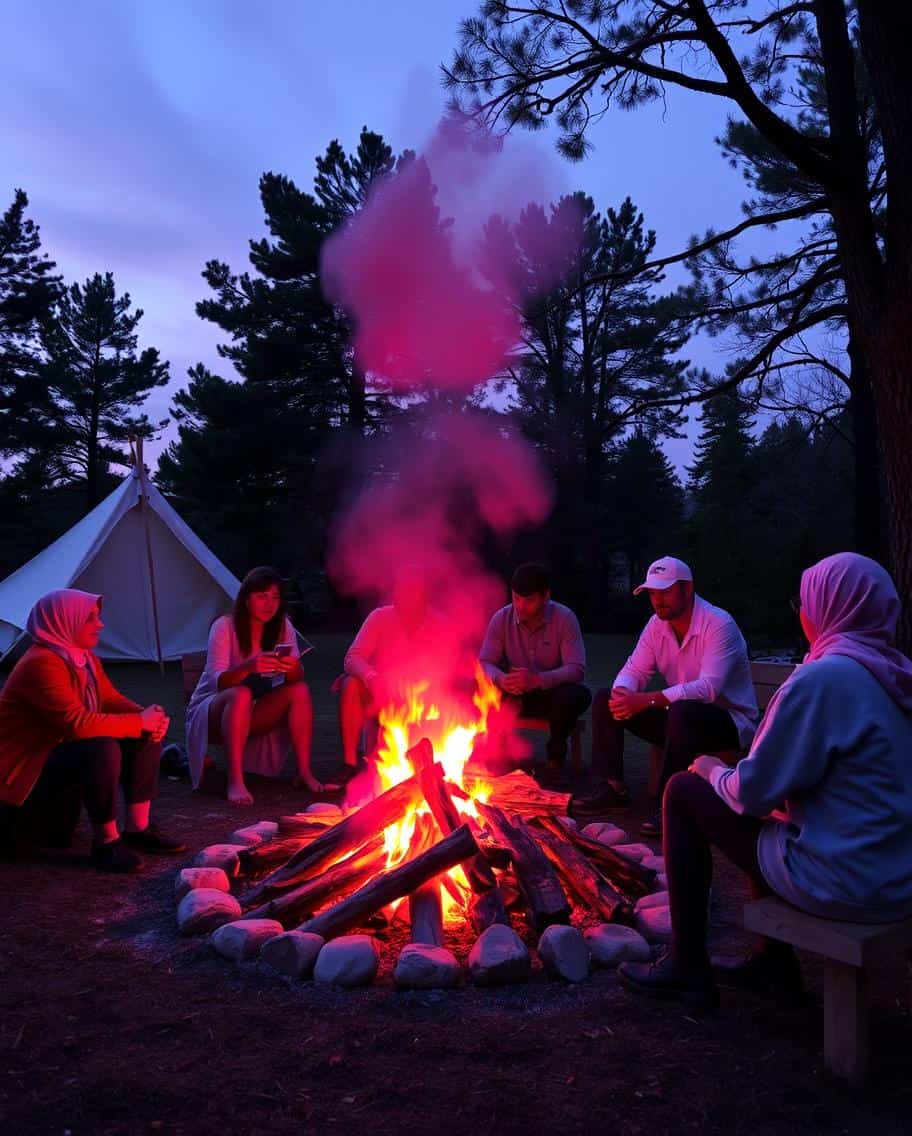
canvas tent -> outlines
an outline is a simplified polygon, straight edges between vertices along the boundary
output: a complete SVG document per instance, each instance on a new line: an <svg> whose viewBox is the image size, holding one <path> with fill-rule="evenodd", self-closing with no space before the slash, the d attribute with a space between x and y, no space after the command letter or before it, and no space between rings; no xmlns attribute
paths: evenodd
<svg viewBox="0 0 912 1136"><path fill-rule="evenodd" d="M229 610L240 583L189 528L145 475L140 447L133 470L111 494L64 535L0 583L0 654L9 649L21 635L34 602L49 591L69 587L104 594L103 619L105 624L97 654L112 660L172 660L188 652L205 650L212 620Z"/></svg>

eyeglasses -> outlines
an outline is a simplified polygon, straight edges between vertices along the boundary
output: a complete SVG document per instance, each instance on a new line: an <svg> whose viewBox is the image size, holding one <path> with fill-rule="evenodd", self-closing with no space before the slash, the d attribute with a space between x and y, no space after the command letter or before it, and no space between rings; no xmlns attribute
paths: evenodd
<svg viewBox="0 0 912 1136"><path fill-rule="evenodd" d="M789 601L790 607L795 614L799 613L801 609L801 600L800 595L793 595Z"/></svg>

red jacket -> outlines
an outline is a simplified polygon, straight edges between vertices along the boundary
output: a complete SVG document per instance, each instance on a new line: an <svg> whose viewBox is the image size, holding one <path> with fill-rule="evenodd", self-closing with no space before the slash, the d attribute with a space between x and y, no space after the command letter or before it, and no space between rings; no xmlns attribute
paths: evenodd
<svg viewBox="0 0 912 1136"><path fill-rule="evenodd" d="M95 737L131 738L142 735L141 707L117 691L106 676L99 660L90 652L88 658L98 685L99 709L92 712L85 707L77 675L74 670L60 655L46 647L37 644L30 647L14 668L0 692L0 801L21 806L33 788L51 751L60 743Z"/></svg>

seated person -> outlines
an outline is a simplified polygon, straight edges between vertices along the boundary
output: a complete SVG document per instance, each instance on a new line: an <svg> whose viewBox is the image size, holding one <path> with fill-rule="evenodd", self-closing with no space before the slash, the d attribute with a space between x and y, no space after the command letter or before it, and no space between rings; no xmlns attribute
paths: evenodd
<svg viewBox="0 0 912 1136"><path fill-rule="evenodd" d="M479 656L484 672L509 698L518 700L521 717L546 719L549 724L546 766L538 773L542 786L558 788L566 783L564 769L568 741L578 719L591 703L591 693L583 683L586 664L585 648L577 618L569 608L551 599L549 574L542 565L527 563L516 568L511 579L512 602L493 614Z"/></svg>
<svg viewBox="0 0 912 1136"><path fill-rule="evenodd" d="M13 669L0 694L0 801L36 813L52 808L57 797L78 788L94 830L90 863L104 871L133 873L144 866L140 853L180 854L187 846L164 835L150 820L150 808L157 791L162 740L170 722L161 706L141 707L114 689L94 651L104 624L101 618L102 596L71 589L49 592L34 605L26 626L34 641ZM126 803L126 825L121 834L117 821L117 787L121 785Z"/></svg>
<svg viewBox="0 0 912 1136"><path fill-rule="evenodd" d="M912 662L893 646L901 602L892 581L880 564L860 555L845 552L825 559L803 572L800 589L800 620L811 650L771 700L748 755L732 769L713 756L698 755L690 771L677 773L669 782L664 797L664 845L673 931L670 949L655 964L621 966L624 985L647 995L678 998L696 1008L712 1006L718 997L707 950L707 903L712 871L712 847L716 847L747 875L754 897L775 894L801 910L830 919L883 923L912 916L912 778L908 769L912 742ZM729 984L793 994L801 989L800 968L790 945L763 939L759 950L745 963L726 972Z"/></svg>
<svg viewBox="0 0 912 1136"><path fill-rule="evenodd" d="M688 767L698 753L745 749L750 744L759 717L744 638L732 617L695 594L690 567L674 557L664 557L654 562L633 594L647 593L655 613L642 631L636 647L610 688L597 691L593 705L592 769L603 778L603 785L594 795L571 802L571 815L582 820L629 807L630 796L623 779L624 730L663 748L661 773L653 814L640 826L643 836L661 837L660 801L669 776ZM661 691L645 690L657 671L668 685Z"/></svg>
<svg viewBox="0 0 912 1136"><path fill-rule="evenodd" d="M275 777L281 773L289 740L294 750L297 766L296 786L304 785L313 793L336 791L340 786L320 783L311 773L312 703L301 665L296 633L287 617L287 604L280 577L272 568L258 567L246 574L236 598L233 614L217 618L210 629L206 665L187 707L187 745L192 784L199 787L208 744L223 744L228 768L227 798L235 804L248 805L254 801L244 782L244 770Z"/></svg>
<svg viewBox="0 0 912 1136"><path fill-rule="evenodd" d="M376 716L380 708L402 693L402 686L407 682L434 681L441 673L443 657L448 656L447 636L442 617L430 606L425 576L417 566L405 565L396 573L391 604L378 607L367 616L345 656L343 674L332 686L340 693L339 719L346 775L351 776L358 767L358 746L365 724Z"/></svg>

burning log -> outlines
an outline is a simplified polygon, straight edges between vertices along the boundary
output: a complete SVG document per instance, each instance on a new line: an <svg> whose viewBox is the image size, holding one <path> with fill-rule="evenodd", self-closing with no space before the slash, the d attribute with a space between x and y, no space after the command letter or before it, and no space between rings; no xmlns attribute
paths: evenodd
<svg viewBox="0 0 912 1136"><path fill-rule="evenodd" d="M511 773L482 783L491 788L488 803L506 812L516 814L526 819L538 816L566 816L572 794L554 792L541 789L532 777L521 771Z"/></svg>
<svg viewBox="0 0 912 1136"><path fill-rule="evenodd" d="M552 818L542 817L536 820L535 825L553 834L571 842L594 863L602 875L606 877L614 888L631 900L635 900L655 890L657 873L623 856L612 848L589 839L574 829L566 829Z"/></svg>
<svg viewBox="0 0 912 1136"><path fill-rule="evenodd" d="M295 928L302 918L311 915L332 896L342 896L357 888L383 868L386 856L381 835L347 858L335 864L320 875L258 907L245 911L243 919L276 919L286 928Z"/></svg>
<svg viewBox="0 0 912 1136"><path fill-rule="evenodd" d="M300 930L319 934L328 940L362 924L366 918L390 902L410 894L435 877L467 859L478 849L468 825L463 825L454 832L414 859L379 875L347 898L301 925Z"/></svg>
<svg viewBox="0 0 912 1136"><path fill-rule="evenodd" d="M310 832L272 840L255 847L238 849L238 858L241 872L245 874L254 874L273 869L286 863L296 852L314 842L326 829L326 825L313 828Z"/></svg>
<svg viewBox="0 0 912 1136"><path fill-rule="evenodd" d="M358 849L371 838L401 818L406 811L420 800L421 792L416 778L412 777L394 786L322 833L316 840L293 855L286 864L275 871L243 898L242 905L249 906L262 898L287 889L318 873L331 863Z"/></svg>
<svg viewBox="0 0 912 1136"><path fill-rule="evenodd" d="M539 931L553 923L569 923L570 908L564 891L548 859L534 839L521 816L509 820L498 806L478 803L478 809L499 842L509 849L515 874L525 900L530 924Z"/></svg>
<svg viewBox="0 0 912 1136"><path fill-rule="evenodd" d="M632 909L622 896L613 888L570 840L561 825L555 823L552 827L527 828L556 868L567 887L586 905L607 922L632 918Z"/></svg>

